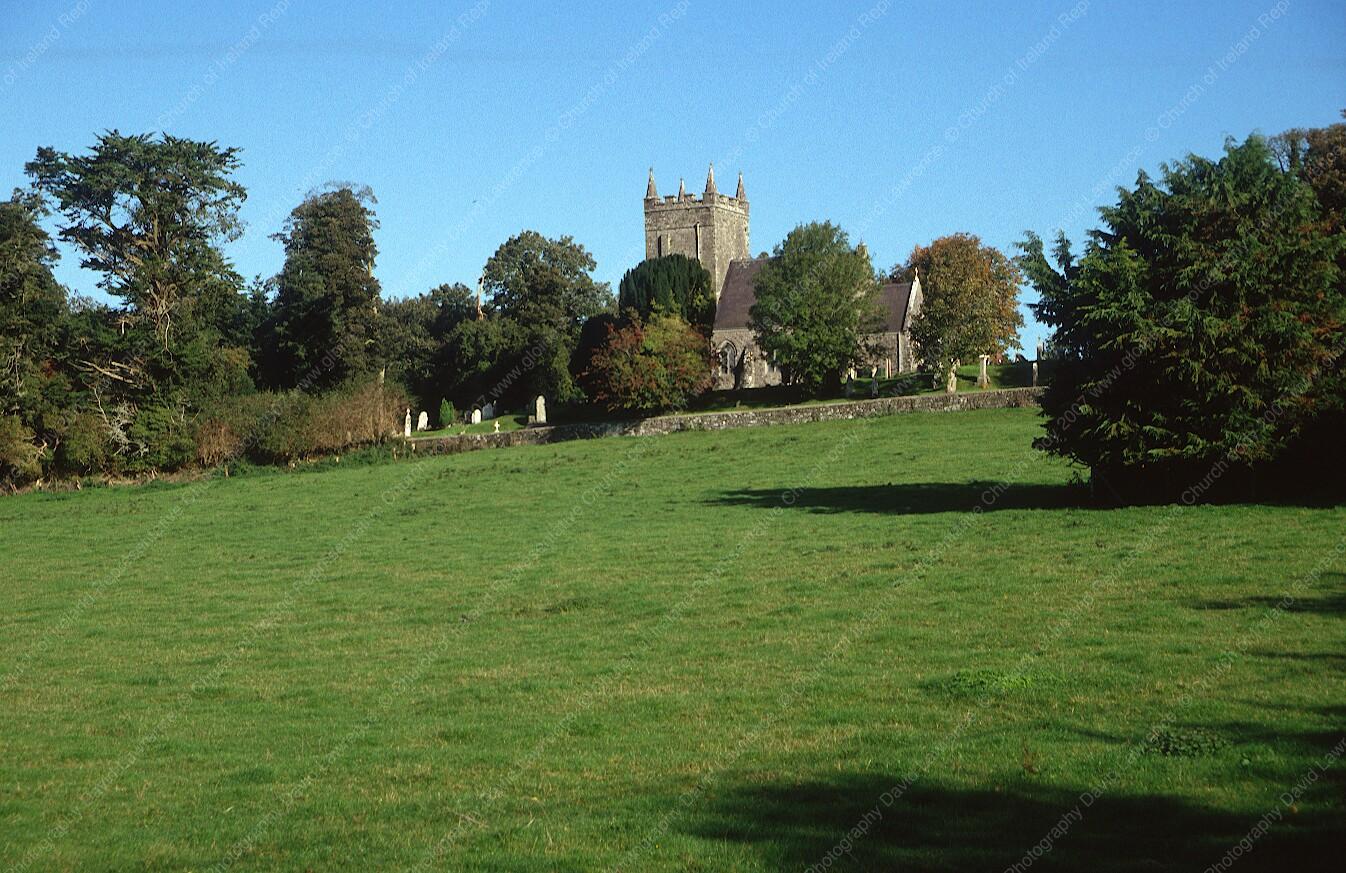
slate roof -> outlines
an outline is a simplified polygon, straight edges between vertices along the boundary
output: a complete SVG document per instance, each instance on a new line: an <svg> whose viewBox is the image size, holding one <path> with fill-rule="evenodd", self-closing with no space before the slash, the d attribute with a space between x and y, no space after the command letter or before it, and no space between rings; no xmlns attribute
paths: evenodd
<svg viewBox="0 0 1346 873"><path fill-rule="evenodd" d="M879 292L879 302L884 324L884 332L900 333L906 321L908 308L911 298L912 282L883 284Z"/></svg>
<svg viewBox="0 0 1346 873"><path fill-rule="evenodd" d="M755 304L755 278L769 258L762 257L754 259L743 259L731 261L728 269L715 314L713 330L747 329L750 325L749 309ZM901 332L907 316L907 311L911 297L912 283L889 283L882 286L879 292L880 310L883 317L884 332Z"/></svg>
<svg viewBox="0 0 1346 873"><path fill-rule="evenodd" d="M755 278L769 258L762 258L734 260L730 262L718 302L713 326L713 330L728 330L749 328L749 311L755 302Z"/></svg>

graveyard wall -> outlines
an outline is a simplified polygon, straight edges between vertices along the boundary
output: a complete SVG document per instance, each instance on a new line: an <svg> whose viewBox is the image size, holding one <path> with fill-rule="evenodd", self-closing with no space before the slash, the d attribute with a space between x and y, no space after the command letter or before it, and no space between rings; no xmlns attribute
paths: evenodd
<svg viewBox="0 0 1346 873"><path fill-rule="evenodd" d="M1043 389L1038 387L946 394L917 395L808 406L663 416L637 420L538 427L500 433L409 439L410 448L417 454L452 454L480 449L539 444L612 436L646 436L688 431L697 431L868 418L913 412L1032 407L1037 406Z"/></svg>

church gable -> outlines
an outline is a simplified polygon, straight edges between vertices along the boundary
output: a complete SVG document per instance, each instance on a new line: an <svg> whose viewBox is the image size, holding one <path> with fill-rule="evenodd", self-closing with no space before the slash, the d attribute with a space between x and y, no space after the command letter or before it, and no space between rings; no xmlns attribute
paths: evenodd
<svg viewBox="0 0 1346 873"><path fill-rule="evenodd" d="M755 302L755 278L768 259L764 258L734 260L730 264L715 312L714 331L726 330L747 329L750 325L749 311Z"/></svg>

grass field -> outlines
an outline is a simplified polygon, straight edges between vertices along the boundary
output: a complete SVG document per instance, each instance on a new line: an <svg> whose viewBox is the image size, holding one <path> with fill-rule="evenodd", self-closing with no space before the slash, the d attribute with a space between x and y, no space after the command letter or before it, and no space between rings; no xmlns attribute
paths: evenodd
<svg viewBox="0 0 1346 873"><path fill-rule="evenodd" d="M0 500L0 714L0 870L557 870L1002 869L1028 858L1036 870L1202 870L1248 839L1234 870L1337 869L1346 833L1346 507L1271 506L1076 508L1068 468L1028 449L1039 422L1031 410L996 410L526 447L388 464Z"/></svg>

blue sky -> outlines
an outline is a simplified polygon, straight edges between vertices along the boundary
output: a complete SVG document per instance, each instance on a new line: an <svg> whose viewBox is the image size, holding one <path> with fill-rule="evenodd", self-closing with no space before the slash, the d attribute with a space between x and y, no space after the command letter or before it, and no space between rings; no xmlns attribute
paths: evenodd
<svg viewBox="0 0 1346 873"><path fill-rule="evenodd" d="M466 0L397 3L242 0L197 3L3 0L0 14L0 189L27 184L21 168L39 146L84 151L99 130L167 131L242 148L247 234L227 251L244 276L273 274L281 267L281 247L269 237L307 190L333 179L369 184L378 198L379 275L386 296L404 296L450 280L471 283L495 247L522 228L572 235L596 255L599 278L613 283L643 256L641 201L650 164L664 193L674 192L680 176L697 192L713 159L722 190L743 170L752 207L752 248L768 250L801 221L830 218L864 241L880 266L903 261L914 245L961 230L1008 251L1026 228L1080 237L1115 186L1184 153L1217 154L1225 137L1331 123L1346 104L1346 10L1338 0L927 2L738 3L678 0L572 3ZM74 290L90 294L95 280L65 251L59 277Z"/></svg>

